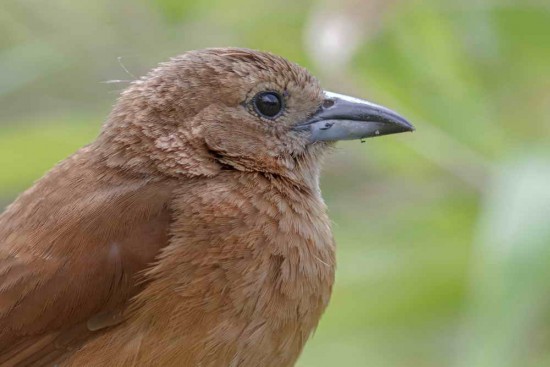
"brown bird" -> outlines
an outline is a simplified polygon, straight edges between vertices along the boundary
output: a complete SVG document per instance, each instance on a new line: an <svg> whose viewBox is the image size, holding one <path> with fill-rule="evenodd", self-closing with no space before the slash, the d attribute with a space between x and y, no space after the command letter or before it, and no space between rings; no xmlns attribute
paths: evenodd
<svg viewBox="0 0 550 367"><path fill-rule="evenodd" d="M414 130L404 118L381 106L322 90L317 80L304 69L280 57L246 49L224 48L188 52L163 64L129 86L120 97L97 139L59 164L14 201L0 217L0 366L117 366L292 367L328 303L334 278L335 246L318 184L322 157L336 140L364 138Z"/></svg>

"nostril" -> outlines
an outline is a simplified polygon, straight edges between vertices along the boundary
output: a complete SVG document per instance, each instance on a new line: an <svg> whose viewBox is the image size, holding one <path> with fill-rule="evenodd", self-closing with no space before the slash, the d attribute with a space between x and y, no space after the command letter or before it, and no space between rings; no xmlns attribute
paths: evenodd
<svg viewBox="0 0 550 367"><path fill-rule="evenodd" d="M333 101L335 100L329 99L325 99L323 102L323 108L329 108L333 106L335 102Z"/></svg>

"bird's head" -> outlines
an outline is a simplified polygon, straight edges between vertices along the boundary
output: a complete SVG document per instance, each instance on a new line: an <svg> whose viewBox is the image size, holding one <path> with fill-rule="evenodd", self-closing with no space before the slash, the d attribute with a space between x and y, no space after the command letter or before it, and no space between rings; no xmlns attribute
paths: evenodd
<svg viewBox="0 0 550 367"><path fill-rule="evenodd" d="M320 159L334 140L358 139L414 130L411 124L393 111L366 101L324 91L317 80L305 69L282 58L268 53L236 48L219 48L188 52L160 65L145 77L136 81L123 93L108 120L98 141L107 153L106 160L112 165L118 165L130 170L153 172L171 176L212 176L224 169L261 172L296 179L317 175Z"/></svg>

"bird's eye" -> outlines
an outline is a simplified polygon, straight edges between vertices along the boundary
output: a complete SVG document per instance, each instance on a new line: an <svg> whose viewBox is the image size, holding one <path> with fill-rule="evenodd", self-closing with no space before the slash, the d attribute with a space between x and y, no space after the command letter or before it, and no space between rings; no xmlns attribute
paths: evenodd
<svg viewBox="0 0 550 367"><path fill-rule="evenodd" d="M281 111L283 107L281 98L278 93L272 92L261 92L254 97L253 101L254 107L259 114L263 116L268 118L272 118L278 115Z"/></svg>

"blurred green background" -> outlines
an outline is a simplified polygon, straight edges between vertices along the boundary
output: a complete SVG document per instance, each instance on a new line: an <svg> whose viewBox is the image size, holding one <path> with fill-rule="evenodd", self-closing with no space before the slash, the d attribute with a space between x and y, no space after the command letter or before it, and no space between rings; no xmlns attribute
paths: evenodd
<svg viewBox="0 0 550 367"><path fill-rule="evenodd" d="M338 274L332 301L317 331L297 364L301 367L346 366L440 366L465 367L550 366L550 3L546 1L481 0L473 1L355 0L297 1L229 0L193 1L165 0L73 1L3 0L0 6L0 204L5 205L60 160L94 138L119 92L158 62L191 49L213 46L241 46L271 51L308 67L328 90L360 96L388 106L408 117L418 129L415 133L340 144L323 171L322 187L331 215L338 244Z"/></svg>

